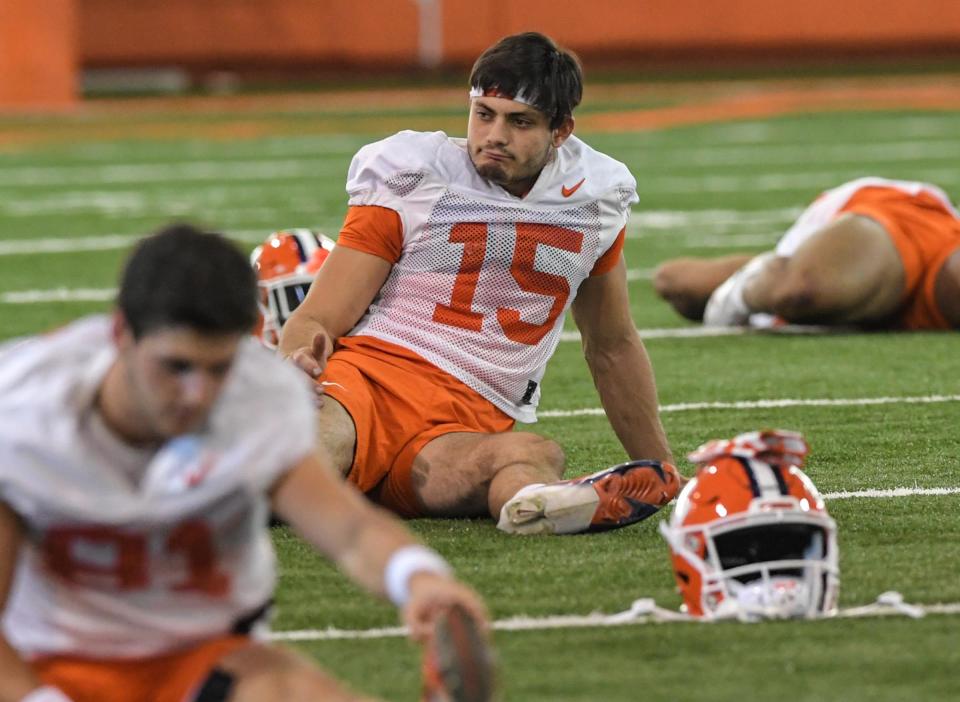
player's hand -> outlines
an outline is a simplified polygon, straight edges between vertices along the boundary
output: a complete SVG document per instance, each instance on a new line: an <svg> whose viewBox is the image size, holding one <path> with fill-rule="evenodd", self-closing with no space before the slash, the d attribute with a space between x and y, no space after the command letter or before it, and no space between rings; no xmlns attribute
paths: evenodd
<svg viewBox="0 0 960 702"><path fill-rule="evenodd" d="M323 332L319 332L314 335L311 345L297 348L286 357L289 361L316 381L321 374L333 349L328 335ZM316 402L318 407L322 406L325 393L325 386L320 382L314 382L314 389L316 396Z"/></svg>
<svg viewBox="0 0 960 702"><path fill-rule="evenodd" d="M454 606L459 606L466 610L484 632L489 628L487 611L480 598L471 588L448 576L425 571L412 574L409 582L410 597L402 612L404 622L409 628L411 638L419 642L424 642L430 637L434 621L440 613Z"/></svg>

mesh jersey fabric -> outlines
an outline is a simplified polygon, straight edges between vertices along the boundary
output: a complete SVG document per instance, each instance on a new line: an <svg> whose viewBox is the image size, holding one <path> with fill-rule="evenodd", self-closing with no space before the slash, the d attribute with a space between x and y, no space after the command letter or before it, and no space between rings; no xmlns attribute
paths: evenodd
<svg viewBox="0 0 960 702"><path fill-rule="evenodd" d="M408 348L463 382L521 423L535 421L542 376L559 340L565 315L578 289L604 253L617 244L636 199L636 182L625 166L572 136L559 148L526 197L518 198L476 174L463 139L450 138L442 132L424 133L406 131L362 148L353 159L347 181L350 207L374 205L397 211L402 225L402 249L382 289L362 319L348 334L371 336Z"/></svg>

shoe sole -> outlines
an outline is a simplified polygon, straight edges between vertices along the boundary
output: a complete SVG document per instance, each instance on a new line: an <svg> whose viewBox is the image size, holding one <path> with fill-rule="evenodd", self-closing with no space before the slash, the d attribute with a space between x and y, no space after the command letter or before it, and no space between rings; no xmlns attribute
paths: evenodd
<svg viewBox="0 0 960 702"><path fill-rule="evenodd" d="M658 461L633 461L611 468L589 480L600 499L591 522L591 531L617 528L643 520L655 513L676 495L676 480L671 487L668 483L667 472Z"/></svg>
<svg viewBox="0 0 960 702"><path fill-rule="evenodd" d="M429 691L424 695L424 702L490 702L494 699L495 681L493 653L484 634L480 630L475 620L462 607L454 606L439 616L435 625L433 639L430 644L435 668L434 675L440 682L440 689Z"/></svg>

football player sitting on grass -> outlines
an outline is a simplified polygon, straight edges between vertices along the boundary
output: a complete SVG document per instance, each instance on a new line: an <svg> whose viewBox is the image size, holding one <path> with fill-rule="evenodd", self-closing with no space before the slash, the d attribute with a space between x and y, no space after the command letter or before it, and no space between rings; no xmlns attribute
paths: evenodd
<svg viewBox="0 0 960 702"><path fill-rule="evenodd" d="M321 402L316 427L336 469L373 501L403 516L491 516L502 530L515 534L581 533L621 527L650 516L675 496L680 483L659 418L653 371L631 316L622 249L626 222L636 198L636 180L624 165L574 137L574 110L581 100L582 77L578 59L541 34L527 33L506 37L479 56L469 79L467 138L405 131L360 149L348 172L349 211L336 243L302 301L283 326L278 351L313 379ZM559 342L568 309L582 334L584 354L608 418L630 461L571 480L563 480L567 467L559 444L531 432L512 432L515 422L535 422L544 371Z"/></svg>

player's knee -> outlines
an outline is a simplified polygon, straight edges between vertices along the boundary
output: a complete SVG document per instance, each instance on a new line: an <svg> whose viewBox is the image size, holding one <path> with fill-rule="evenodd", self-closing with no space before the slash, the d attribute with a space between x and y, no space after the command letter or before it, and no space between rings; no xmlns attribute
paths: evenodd
<svg viewBox="0 0 960 702"><path fill-rule="evenodd" d="M565 455L560 445L556 442L535 434L518 431L515 435L518 440L517 454L516 458L520 461L540 467L552 473L559 479L563 474L565 463Z"/></svg>
<svg viewBox="0 0 960 702"><path fill-rule="evenodd" d="M796 321L800 322L813 319L820 315L828 313L830 300L827 287L815 275L807 271L792 271L781 279L771 293L770 300L773 313L789 321Z"/></svg>
<svg viewBox="0 0 960 702"><path fill-rule="evenodd" d="M353 464L356 441L356 431L351 417L339 403L327 398L317 414L317 422L319 442L318 453L322 461L331 463L337 472L344 476L348 474Z"/></svg>

